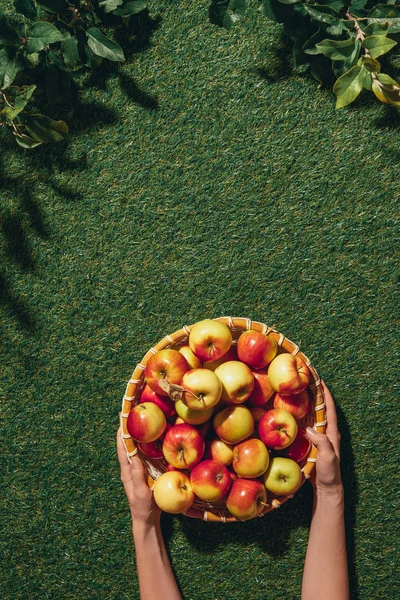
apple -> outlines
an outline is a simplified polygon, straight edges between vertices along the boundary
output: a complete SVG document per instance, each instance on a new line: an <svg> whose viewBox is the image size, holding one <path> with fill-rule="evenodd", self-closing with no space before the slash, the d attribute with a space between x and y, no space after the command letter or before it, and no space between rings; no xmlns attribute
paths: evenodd
<svg viewBox="0 0 400 600"><path fill-rule="evenodd" d="M236 405L234 406L230 406L217 413L214 417L213 422L215 433L224 441L229 444L236 444L250 436L254 430L254 421L250 411L247 407L240 405Z"/></svg>
<svg viewBox="0 0 400 600"><path fill-rule="evenodd" d="M258 424L261 419L264 415L266 411L266 408L262 406L249 406L249 409L253 417L255 424Z"/></svg>
<svg viewBox="0 0 400 600"><path fill-rule="evenodd" d="M211 361L207 361L203 363L203 368L205 368L214 371L220 364L233 360L238 360L237 354L236 347L232 345L231 347L226 354L225 354L220 358L216 360Z"/></svg>
<svg viewBox="0 0 400 600"><path fill-rule="evenodd" d="M164 349L151 356L146 365L144 374L146 382L157 394L168 397L168 393L162 389L158 384L160 379L165 379L172 384L180 384L183 376L189 369L188 363L185 357L179 351L172 349Z"/></svg>
<svg viewBox="0 0 400 600"><path fill-rule="evenodd" d="M167 423L166 418L162 410L155 404L151 402L146 402L144 403L138 404L132 408L128 415L127 422L127 428L130 435L133 439L139 442L153 442L161 436L166 428Z"/></svg>
<svg viewBox="0 0 400 600"><path fill-rule="evenodd" d="M299 420L306 416L309 410L310 404L310 399L308 390L304 389L303 391L297 394L293 394L287 395L276 394L274 398L273 403L274 408L280 408L285 410L291 413L295 418Z"/></svg>
<svg viewBox="0 0 400 600"><path fill-rule="evenodd" d="M192 352L189 345L184 345L177 348L180 353L185 357L188 363L190 369L193 369L202 368L203 364L201 360Z"/></svg>
<svg viewBox="0 0 400 600"><path fill-rule="evenodd" d="M166 427L162 435L154 441L150 442L138 442L137 445L138 448L142 454L149 458L156 459L164 458L162 450L162 446L163 440L167 432L172 426L171 424L167 422Z"/></svg>
<svg viewBox="0 0 400 600"><path fill-rule="evenodd" d="M207 369L200 368L187 371L183 376L181 384L184 389L182 400L190 409L203 411L216 405L220 400L222 392L222 385L220 380L214 372Z"/></svg>
<svg viewBox="0 0 400 600"><path fill-rule="evenodd" d="M297 423L293 415L282 409L277 408L266 411L266 412L258 424L258 431L260 438L268 448L278 449L283 449L291 444L297 435L298 427Z"/></svg>
<svg viewBox="0 0 400 600"><path fill-rule="evenodd" d="M223 323L219 321L210 319L206 319L197 323L191 328L189 336L189 345L193 353L202 361L212 361L217 360L223 356L230 348L232 344L232 335L230 329Z"/></svg>
<svg viewBox="0 0 400 600"><path fill-rule="evenodd" d="M195 498L195 494L190 483L190 479L186 474L179 471L164 472L156 481L154 488L154 500L160 509L168 513L177 514L184 512L193 504Z"/></svg>
<svg viewBox="0 0 400 600"><path fill-rule="evenodd" d="M146 384L143 389L141 393L139 401L140 403L147 402L152 402L158 405L164 413L167 419L176 413L175 408L175 403L171 399L166 396L162 396L158 394L153 390Z"/></svg>
<svg viewBox="0 0 400 600"><path fill-rule="evenodd" d="M159 439L152 442L138 442L137 446L141 453L145 455L146 457L154 459L160 459L165 457L162 450L162 441L160 437Z"/></svg>
<svg viewBox="0 0 400 600"><path fill-rule="evenodd" d="M240 361L228 361L218 366L214 372L220 380L222 384L222 400L235 404L243 403L248 399L252 392L254 387L254 377L249 367Z"/></svg>
<svg viewBox="0 0 400 600"><path fill-rule="evenodd" d="M259 480L253 479L243 479L239 478L234 480L230 492L226 501L226 505L230 513L236 518L240 520L248 520L256 517L261 513L266 502L267 495L265 486Z"/></svg>
<svg viewBox="0 0 400 600"><path fill-rule="evenodd" d="M205 443L203 437L196 428L185 423L172 426L165 436L162 447L164 456L167 462L176 468L181 469L189 469L196 465L202 459L205 448Z"/></svg>
<svg viewBox="0 0 400 600"><path fill-rule="evenodd" d="M260 332L255 330L247 330L240 335L237 344L237 352L239 360L245 363L250 367L256 369L260 369L265 367L274 359L277 354L278 349L278 345L275 340Z"/></svg>
<svg viewBox="0 0 400 600"><path fill-rule="evenodd" d="M252 392L247 401L247 404L253 406L262 406L273 396L274 392L269 380L268 373L266 369L262 369L258 370L252 370L254 381L254 387Z"/></svg>
<svg viewBox="0 0 400 600"><path fill-rule="evenodd" d="M284 457L275 457L270 460L269 466L263 477L265 488L276 495L286 495L293 494L298 488L301 482L302 474L300 467L294 460Z"/></svg>
<svg viewBox="0 0 400 600"><path fill-rule="evenodd" d="M281 394L297 394L301 392L308 386L310 379L310 372L306 364L299 356L288 353L283 353L275 357L268 367L268 374L271 385L274 390Z"/></svg>
<svg viewBox="0 0 400 600"><path fill-rule="evenodd" d="M288 447L281 451L281 455L287 458L294 460L298 463L300 463L305 459L308 454L311 444L306 435L305 431L302 429L298 429L298 432L293 442Z"/></svg>
<svg viewBox="0 0 400 600"><path fill-rule="evenodd" d="M175 404L175 408L178 415L182 418L185 423L192 425L200 425L206 423L212 417L213 413L213 408L202 410L194 410L188 407L182 400L178 400Z"/></svg>
<svg viewBox="0 0 400 600"><path fill-rule="evenodd" d="M210 421L209 419L202 424L198 424L189 423L194 426L195 426L202 436L205 438L209 432L210 429L212 425L211 419ZM179 424L186 423L186 421L180 417L177 417L174 424ZM197 414L201 412L196 410ZM212 417L212 412L211 415Z"/></svg>
<svg viewBox="0 0 400 600"><path fill-rule="evenodd" d="M236 445L233 450L233 457L232 466L234 470L239 477L252 478L260 477L266 470L269 464L269 452L264 443L260 440L256 438L250 438Z"/></svg>
<svg viewBox="0 0 400 600"><path fill-rule="evenodd" d="M231 486L231 481L230 473L224 465L213 460L203 460L192 469L190 475L190 482L195 493L201 500L208 502L214 502L219 500L227 494Z"/></svg>
<svg viewBox="0 0 400 600"><path fill-rule="evenodd" d="M214 437L206 442L205 457L211 459L220 463L226 466L232 463L233 457L233 446L225 442L218 437Z"/></svg>

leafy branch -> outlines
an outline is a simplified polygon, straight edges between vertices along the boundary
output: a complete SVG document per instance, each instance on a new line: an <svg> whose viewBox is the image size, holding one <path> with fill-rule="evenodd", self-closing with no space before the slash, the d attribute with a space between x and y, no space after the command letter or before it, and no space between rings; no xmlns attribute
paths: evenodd
<svg viewBox="0 0 400 600"><path fill-rule="evenodd" d="M311 73L320 84L331 85L334 80L333 91L336 96L336 108L341 108L350 104L358 97L363 89L373 92L381 102L400 107L400 85L388 75L382 72L382 64L377 59L389 53L399 42L388 35L392 35L396 38L400 31L400 8L398 0L388 0L380 4L366 0L274 0L259 0L259 11L268 18L283 25L285 32L292 41L294 57L296 67L307 65ZM246 0L212 0L210 10L214 22L228 29L246 13Z"/></svg>
<svg viewBox="0 0 400 600"><path fill-rule="evenodd" d="M0 126L9 127L21 147L32 148L44 143L62 141L68 134L68 126L63 120L54 120L39 112L39 106L45 104L49 106L62 105L69 101L71 80L74 73L86 69L92 70L98 68L103 61L121 62L125 60L123 49L107 35L111 25L124 25L129 27L131 18L146 8L146 1L140 0L14 0L13 5L17 14L11 21L0 11Z"/></svg>

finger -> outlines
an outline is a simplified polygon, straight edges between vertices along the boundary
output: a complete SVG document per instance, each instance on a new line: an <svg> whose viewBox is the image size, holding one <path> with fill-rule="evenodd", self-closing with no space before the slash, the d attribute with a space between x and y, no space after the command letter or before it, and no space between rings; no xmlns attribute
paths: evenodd
<svg viewBox="0 0 400 600"><path fill-rule="evenodd" d="M334 400L331 393L322 379L321 381L322 387L324 394L326 415L327 425L326 430L326 434L331 442L334 448L335 452L338 457L340 456L340 435L337 424L337 414Z"/></svg>
<svg viewBox="0 0 400 600"><path fill-rule="evenodd" d="M311 441L313 445L317 447L322 458L333 458L336 453L333 445L327 435L320 433L315 432L311 427L307 427L306 432L307 438Z"/></svg>

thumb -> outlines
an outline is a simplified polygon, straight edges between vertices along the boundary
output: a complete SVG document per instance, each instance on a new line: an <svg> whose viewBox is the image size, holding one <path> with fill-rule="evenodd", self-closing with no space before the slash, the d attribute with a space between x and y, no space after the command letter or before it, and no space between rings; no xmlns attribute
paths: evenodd
<svg viewBox="0 0 400 600"><path fill-rule="evenodd" d="M326 455L331 454L335 454L333 447L328 437L324 434L315 432L315 430L310 427L307 427L306 432L306 437L313 445L317 447L320 453Z"/></svg>

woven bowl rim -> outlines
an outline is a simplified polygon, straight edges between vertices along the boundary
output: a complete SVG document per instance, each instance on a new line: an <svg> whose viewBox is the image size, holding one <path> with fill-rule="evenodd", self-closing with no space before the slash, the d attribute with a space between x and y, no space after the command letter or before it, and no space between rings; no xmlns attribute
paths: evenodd
<svg viewBox="0 0 400 600"><path fill-rule="evenodd" d="M131 457L138 454L146 466L147 472L147 483L152 490L157 479L165 470L166 463L165 459L153 460L141 454L127 429L127 418L132 407L138 403L141 391L145 383L144 374L147 363L151 356L162 350L186 343L192 327L197 323L193 323L165 336L161 340L148 350L140 362L136 366L127 384L125 393L122 400L121 419L122 431L121 435L129 462ZM326 417L324 396L320 378L316 370L307 356L301 351L299 346L287 338L272 326L243 317L224 316L213 319L222 322L228 326L232 333L234 343L241 332L251 329L258 331L270 336L278 343L278 353L286 352L300 356L309 368L311 377L308 388L312 395L313 400L311 408L314 412L314 430L319 433L325 433L326 427ZM183 514L191 517L214 522L235 522L240 521L232 516L226 508L220 506L214 507L209 503L198 501ZM314 468L318 451L316 446L312 445L301 469L302 479L297 491L311 475ZM274 496L268 492L269 498L267 504L260 513L260 517L279 507L294 495Z"/></svg>

